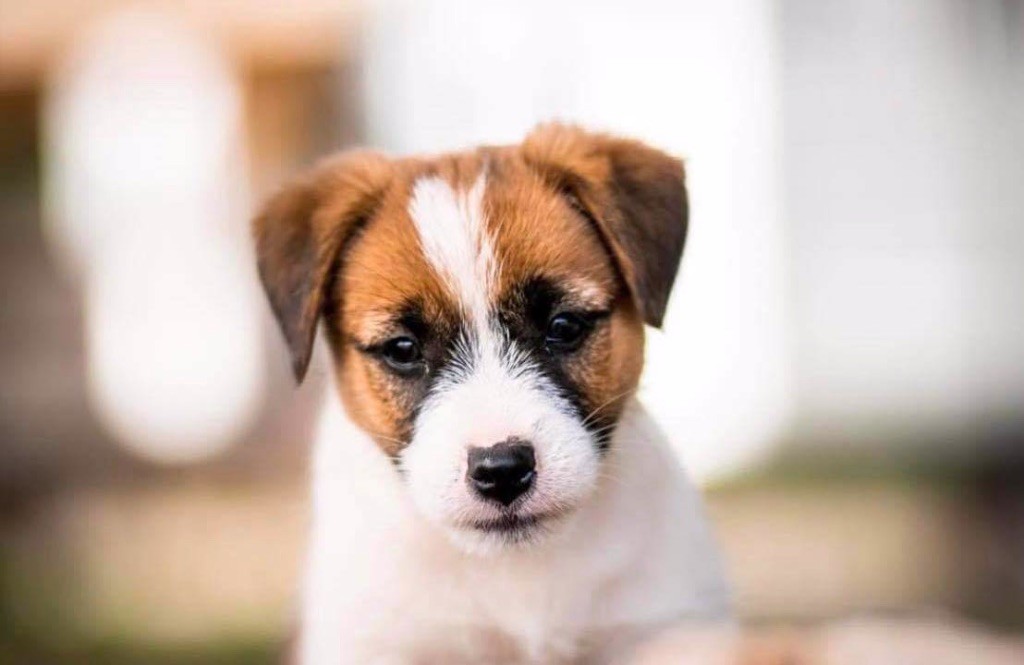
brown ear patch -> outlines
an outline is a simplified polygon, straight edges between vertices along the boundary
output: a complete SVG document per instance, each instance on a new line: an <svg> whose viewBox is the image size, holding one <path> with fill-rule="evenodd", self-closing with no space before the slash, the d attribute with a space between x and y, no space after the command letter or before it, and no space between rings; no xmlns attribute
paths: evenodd
<svg viewBox="0 0 1024 665"><path fill-rule="evenodd" d="M636 141L585 132L575 127L553 124L539 127L523 142L523 158L553 187L562 192L593 222L647 323L657 327L661 325L682 254L687 231L688 213L684 169L681 161Z"/></svg>
<svg viewBox="0 0 1024 665"><path fill-rule="evenodd" d="M289 347L293 371L298 382L303 379L309 362L326 281L342 245L371 214L391 176L390 162L376 153L352 152L324 161L307 174L287 185L271 198L253 222L259 274L273 311Z"/></svg>

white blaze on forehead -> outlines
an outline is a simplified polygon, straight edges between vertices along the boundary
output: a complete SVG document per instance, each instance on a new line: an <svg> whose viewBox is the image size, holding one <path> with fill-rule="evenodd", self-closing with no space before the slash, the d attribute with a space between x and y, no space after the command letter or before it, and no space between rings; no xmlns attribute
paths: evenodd
<svg viewBox="0 0 1024 665"><path fill-rule="evenodd" d="M495 280L496 267L492 245L487 232L482 203L486 180L482 173L468 191L456 191L448 182L438 177L421 178L414 185L409 208L410 215L418 233L425 256L473 320L479 326L486 325L488 295Z"/></svg>

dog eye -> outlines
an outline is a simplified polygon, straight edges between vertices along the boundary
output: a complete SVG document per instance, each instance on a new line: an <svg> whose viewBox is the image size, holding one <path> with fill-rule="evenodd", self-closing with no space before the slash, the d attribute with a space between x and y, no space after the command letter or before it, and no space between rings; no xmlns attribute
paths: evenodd
<svg viewBox="0 0 1024 665"><path fill-rule="evenodd" d="M399 373L410 373L418 369L422 363L422 355L420 347L417 341L410 337L403 336L394 338L385 342L380 352L387 365Z"/></svg>
<svg viewBox="0 0 1024 665"><path fill-rule="evenodd" d="M579 316L571 313L562 313L555 316L549 321L545 337L545 345L552 352L566 352L574 350L581 344L590 328L589 323Z"/></svg>

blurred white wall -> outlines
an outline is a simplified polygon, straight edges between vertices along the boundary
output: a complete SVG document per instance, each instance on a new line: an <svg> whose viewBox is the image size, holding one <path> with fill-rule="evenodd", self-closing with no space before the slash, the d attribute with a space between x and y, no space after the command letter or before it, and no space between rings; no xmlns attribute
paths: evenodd
<svg viewBox="0 0 1024 665"><path fill-rule="evenodd" d="M399 152L448 150L478 143L517 142L536 122L557 118L638 137L686 158L692 207L690 237L663 335L653 333L643 387L645 400L672 436L690 468L702 478L729 470L771 444L785 424L789 403L784 255L785 235L781 226L778 172L778 65L772 5L768 0L729 0L721 2L638 0L629 3L520 1L512 4L438 0L419 2L398 0L372 3L365 46L365 82L371 143Z"/></svg>
<svg viewBox="0 0 1024 665"><path fill-rule="evenodd" d="M797 389L801 429L809 439L840 444L895 441L970 442L982 428L1020 419L1024 395L1024 272L1020 259L1024 244L1024 164L1020 157L1024 144L1024 3L995 0L871 0L855 3L823 3L812 0L785 0L781 24L784 45L785 193L792 243L792 281Z"/></svg>

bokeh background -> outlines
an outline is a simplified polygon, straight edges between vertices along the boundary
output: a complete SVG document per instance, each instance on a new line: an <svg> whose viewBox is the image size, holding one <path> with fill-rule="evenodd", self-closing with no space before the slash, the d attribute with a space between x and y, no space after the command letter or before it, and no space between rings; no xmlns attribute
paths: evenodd
<svg viewBox="0 0 1024 665"><path fill-rule="evenodd" d="M321 348L307 384L295 389L277 332L257 286L246 224L260 197L318 156L358 144L406 154L517 140L539 120L560 119L639 137L686 158L692 206L691 235L664 332L652 332L642 394L703 486L735 583L739 614L753 625L809 626L852 617L936 617L945 625L1011 637L1024 627L1024 2L1020 0L869 0L580 1L165 0L0 0L0 663L274 663L291 629L306 522L306 458L327 360Z"/></svg>

